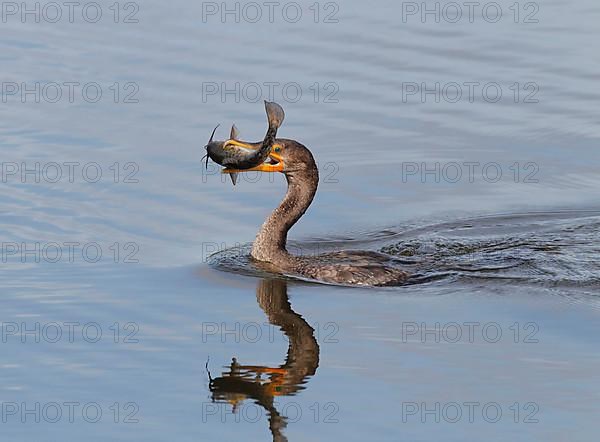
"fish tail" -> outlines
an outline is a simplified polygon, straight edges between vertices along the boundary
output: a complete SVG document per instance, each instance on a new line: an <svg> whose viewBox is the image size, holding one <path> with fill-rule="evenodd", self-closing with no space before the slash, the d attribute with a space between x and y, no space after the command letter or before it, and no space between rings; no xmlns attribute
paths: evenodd
<svg viewBox="0 0 600 442"><path fill-rule="evenodd" d="M268 119L269 129L273 129L277 130L282 125L285 118L285 114L283 108L278 104L274 102L269 102L265 101L265 107Z"/></svg>

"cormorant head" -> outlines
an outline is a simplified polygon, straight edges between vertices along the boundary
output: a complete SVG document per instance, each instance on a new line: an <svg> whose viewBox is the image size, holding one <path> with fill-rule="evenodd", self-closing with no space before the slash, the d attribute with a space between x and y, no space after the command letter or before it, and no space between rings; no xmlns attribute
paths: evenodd
<svg viewBox="0 0 600 442"><path fill-rule="evenodd" d="M266 161L262 164L253 168L245 170L231 169L225 169L222 173L238 173L246 171L257 171L273 173L280 172L286 175L292 175L296 173L316 171L316 165L312 154L309 149L300 143L293 140L285 139L278 139L273 146L271 152Z"/></svg>
<svg viewBox="0 0 600 442"><path fill-rule="evenodd" d="M277 172L283 173L287 176L291 178L294 174L307 173L318 176L317 168L313 157L310 151L303 145L293 140L285 139L271 139L272 144L271 151L263 164L247 169L238 169L231 167L223 170L223 173L236 174L246 171ZM276 135L276 132L283 122L285 118L285 113L281 106L276 103L265 101L265 107L268 118L269 126L269 131L267 137ZM226 141L223 147L227 148L231 145L251 150L256 150L262 147L262 143L249 143L238 140L237 131L232 129L231 139ZM268 142L266 137L264 143Z"/></svg>

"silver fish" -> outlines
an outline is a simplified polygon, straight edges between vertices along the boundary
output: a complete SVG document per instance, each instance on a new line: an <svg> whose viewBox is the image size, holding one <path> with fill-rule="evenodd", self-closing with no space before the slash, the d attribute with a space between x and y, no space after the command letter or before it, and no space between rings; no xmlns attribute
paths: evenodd
<svg viewBox="0 0 600 442"><path fill-rule="evenodd" d="M218 126L214 130L209 142L206 146L207 153L206 160L208 166L208 157L216 163L225 167L241 170L246 170L257 166L265 162L271 152L279 128L283 123L285 116L283 109L277 103L265 101L265 107L268 119L268 129L263 141L254 143L239 141L239 132L234 124L230 133L230 139L225 141L213 141L214 135ZM237 173L231 173L231 178L234 185L236 184L238 175Z"/></svg>

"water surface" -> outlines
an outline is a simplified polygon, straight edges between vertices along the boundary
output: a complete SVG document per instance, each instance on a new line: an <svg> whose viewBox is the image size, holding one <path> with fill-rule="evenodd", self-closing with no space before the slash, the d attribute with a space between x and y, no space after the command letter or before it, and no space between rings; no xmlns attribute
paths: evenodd
<svg viewBox="0 0 600 442"><path fill-rule="evenodd" d="M310 3L301 2L303 18L294 24L280 15L254 23L203 15L202 3L140 2L135 23L124 23L125 3L115 24L110 2L100 2L104 14L99 23L35 20L9 16L0 24L3 95L0 103L2 282L2 359L0 375L4 435L21 440L283 440L500 440L592 441L597 433L598 378L599 190L598 26L600 10L594 1L542 1L533 18L523 2L516 24L511 2L500 2L504 16L494 24L477 14L473 22L403 16L401 4L386 0L373 5L352 0L331 9L322 3L317 24ZM384 250L418 271L424 278L404 287L379 289L335 287L259 272L246 259L247 248L263 220L285 192L285 178L246 174L235 188L212 167L206 172L200 162L210 132L218 122L222 139L234 121L245 139L260 140L266 127L262 99L279 101L287 112L280 136L299 140L312 150L320 166L321 181L315 202L291 234L291 246L300 253L340 250ZM50 83L78 82L72 101L65 86L60 100L10 93L12 83L31 89ZM81 89L94 82L104 93L95 104ZM490 83L503 93L500 99L481 90ZM79 403L72 423L65 403ZM63 416L54 423L52 404L59 403ZM79 323L77 331L70 340L66 323ZM454 83L461 87L461 99L451 94ZM472 101L465 84L476 84ZM470 403L477 408L471 423L468 414ZM279 83L269 95L268 82ZM63 174L55 180L56 162ZM261 95L250 94L258 83Z"/></svg>

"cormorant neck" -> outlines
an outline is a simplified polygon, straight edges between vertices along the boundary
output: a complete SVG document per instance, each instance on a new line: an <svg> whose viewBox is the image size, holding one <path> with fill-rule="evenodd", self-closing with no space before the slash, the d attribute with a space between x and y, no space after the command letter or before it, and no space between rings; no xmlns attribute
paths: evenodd
<svg viewBox="0 0 600 442"><path fill-rule="evenodd" d="M313 161L305 169L285 173L288 185L287 192L281 203L266 220L260 230L253 245L251 254L254 259L279 265L285 264L291 257L286 250L287 234L291 227L299 220L309 207L316 193L318 185L318 170Z"/></svg>

